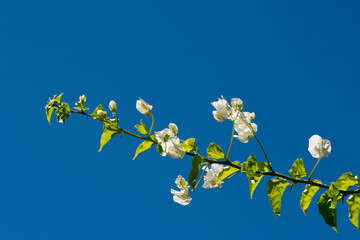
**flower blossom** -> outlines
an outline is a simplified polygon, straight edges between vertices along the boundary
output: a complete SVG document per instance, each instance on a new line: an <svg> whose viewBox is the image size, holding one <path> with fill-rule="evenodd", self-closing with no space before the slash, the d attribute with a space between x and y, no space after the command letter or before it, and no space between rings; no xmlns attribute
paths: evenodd
<svg viewBox="0 0 360 240"><path fill-rule="evenodd" d="M251 123L251 120L255 118L255 113L243 112L241 112L235 121L235 131L236 131L238 135L234 135L234 137L236 137L243 143L247 143L249 139L250 138L254 137L254 132L257 132L257 126L255 123Z"/></svg>
<svg viewBox="0 0 360 240"><path fill-rule="evenodd" d="M153 107L154 106L150 105L142 99L140 97L139 100L136 101L136 107L139 112L143 114L144 114L149 117L151 115L151 111Z"/></svg>
<svg viewBox="0 0 360 240"><path fill-rule="evenodd" d="M188 205L191 201L192 199L189 194L189 186L187 181L180 175L179 175L175 181L176 184L180 191L177 191L173 189L171 189L171 193L174 194L173 198L174 202L178 203L185 206L186 205Z"/></svg>
<svg viewBox="0 0 360 240"><path fill-rule="evenodd" d="M216 183L220 172L224 169L224 166L221 164L212 164L210 168L203 167L203 171L204 170L206 169L207 174L204 177L204 183L202 187L205 189L208 189L217 187L221 187L221 183L222 185L223 181Z"/></svg>
<svg viewBox="0 0 360 240"><path fill-rule="evenodd" d="M155 132L155 136L163 151L161 154L163 156L169 155L171 157L176 159L177 158L182 158L185 154L185 150L180 144L180 140L171 129L175 130L174 129L174 125L176 126L176 130L177 130L177 126L175 124L171 123L170 122L169 127L170 128L165 128L165 129L161 131Z"/></svg>
<svg viewBox="0 0 360 240"><path fill-rule="evenodd" d="M331 151L331 145L330 141L326 139L322 139L319 135L313 135L309 140L309 145L308 150L314 158L321 158L328 157Z"/></svg>

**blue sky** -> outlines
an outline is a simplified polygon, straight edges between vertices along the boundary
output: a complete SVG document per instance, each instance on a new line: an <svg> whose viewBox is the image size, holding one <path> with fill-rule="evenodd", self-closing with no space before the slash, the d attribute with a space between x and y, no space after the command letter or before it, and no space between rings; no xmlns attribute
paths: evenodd
<svg viewBox="0 0 360 240"><path fill-rule="evenodd" d="M179 174L187 177L191 166L191 158L175 159L162 157L153 149L142 154L135 161L131 160L139 141L129 137L115 138L106 145L101 153L97 152L103 127L96 121L73 115L64 125L47 123L44 109L47 99L55 94L64 93L63 100L73 105L81 94L87 95L87 105L93 109L99 104L107 105L112 98L117 102L121 126L130 130L144 117L135 110L135 103L139 96L154 106L155 124L154 130L163 130L171 121L178 125L180 139L195 137L200 153L205 155L207 146L214 141L224 149L228 148L231 129L231 122L219 123L213 119L211 102L222 95L229 100L234 96L244 100L244 110L257 113L254 121L258 126L258 135L274 167L278 172L287 173L296 158L302 158L309 172L317 161L307 151L309 136L318 134L332 142L332 153L320 163L313 176L328 184L345 172L360 173L357 137L360 133L358 104L360 51L360 3L356 1L180 1L15 1L2 1L0 5L0 69L1 141L2 155L0 163L0 239L194 239L228 239L277 236L277 239L299 239L317 237L332 239L358 237L360 232L354 228L348 219L347 205L338 204L338 217L339 235L326 225L318 212L316 203L320 190L305 217L298 204L304 185L295 185L290 195L287 190L283 196L282 216L276 218L271 209L266 193L266 181L264 177L250 201L246 176L238 175L219 189L197 190L190 205L185 208L173 202L169 189L176 187L174 181ZM245 161L249 155L256 154L258 160L264 160L255 140L245 144L235 141L230 159Z"/></svg>

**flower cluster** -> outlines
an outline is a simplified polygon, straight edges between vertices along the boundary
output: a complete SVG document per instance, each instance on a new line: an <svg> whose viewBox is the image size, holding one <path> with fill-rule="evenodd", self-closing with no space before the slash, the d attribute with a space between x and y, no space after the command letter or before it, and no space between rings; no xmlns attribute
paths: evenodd
<svg viewBox="0 0 360 240"><path fill-rule="evenodd" d="M174 194L173 198L174 202L178 203L185 206L186 205L188 205L191 201L192 199L189 194L189 186L187 181L180 175L179 175L175 181L176 184L180 191L177 191L173 189L171 189L171 193Z"/></svg>
<svg viewBox="0 0 360 240"><path fill-rule="evenodd" d="M249 138L254 137L254 133L257 132L257 125L251 122L255 117L255 113L243 112L242 107L243 109L243 101L239 98L231 98L231 106L223 96L215 102L211 103L216 110L212 112L215 119L220 122L227 120L233 121L235 125L235 130L238 134L233 136L236 137L243 143L247 143Z"/></svg>
<svg viewBox="0 0 360 240"><path fill-rule="evenodd" d="M169 156L173 158L181 158L185 155L185 151L183 147L180 144L180 139L176 136L178 131L178 128L176 124L170 122L169 127L170 128L165 128L165 129L161 131L155 132L155 136L162 149L161 155L164 156L168 155Z"/></svg>

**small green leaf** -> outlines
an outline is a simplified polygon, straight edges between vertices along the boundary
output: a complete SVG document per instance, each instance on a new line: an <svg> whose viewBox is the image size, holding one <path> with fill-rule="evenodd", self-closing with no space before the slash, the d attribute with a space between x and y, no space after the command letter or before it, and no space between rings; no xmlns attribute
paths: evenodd
<svg viewBox="0 0 360 240"><path fill-rule="evenodd" d="M91 115L94 119L97 119L98 118L97 111L100 110L104 110L104 109L101 104L99 105L98 105Z"/></svg>
<svg viewBox="0 0 360 240"><path fill-rule="evenodd" d="M78 102L76 102L75 105L76 106L75 108L76 110L85 111L90 109L88 107L87 109L84 105L84 103Z"/></svg>
<svg viewBox="0 0 360 240"><path fill-rule="evenodd" d="M338 188L335 183L331 183L331 185L329 189L321 195L319 199L317 204L318 206L319 212L322 216L327 224L330 226L338 233L337 222L337 213L336 206L340 198L338 197L341 195Z"/></svg>
<svg viewBox="0 0 360 240"><path fill-rule="evenodd" d="M319 189L320 187L308 184L305 186L305 190L302 192L302 196L300 202L300 206L306 216L306 214L307 210L314 196ZM317 180L312 180L315 182L321 184L321 181Z"/></svg>
<svg viewBox="0 0 360 240"><path fill-rule="evenodd" d="M148 134L148 131L143 120L141 118L140 123L141 121L141 125L135 125L135 127L138 131L140 133L145 135Z"/></svg>
<svg viewBox="0 0 360 240"><path fill-rule="evenodd" d="M182 147L184 148L185 152L196 151L197 151L197 147L195 143L195 138L190 138L188 139L182 143L181 144Z"/></svg>
<svg viewBox="0 0 360 240"><path fill-rule="evenodd" d="M56 98L56 95L54 95L54 101L59 104L61 103L61 100L63 93L59 94Z"/></svg>
<svg viewBox="0 0 360 240"><path fill-rule="evenodd" d="M241 170L237 168L232 166L226 166L228 167L224 167L219 174L216 180L216 184L218 184L224 180L224 179L228 177L232 174L237 172ZM234 161L236 162L232 162L232 164L239 166L240 166L240 162L238 161Z"/></svg>
<svg viewBox="0 0 360 240"><path fill-rule="evenodd" d="M344 173L335 183L339 189L339 190L343 191L347 191L350 187L357 186L359 185L359 180L358 176L356 176L354 177L352 173L348 172L349 173Z"/></svg>
<svg viewBox="0 0 360 240"><path fill-rule="evenodd" d="M210 158L218 159L225 158L226 156L222 149L218 145L217 146L214 142L210 144L207 150L208 156Z"/></svg>
<svg viewBox="0 0 360 240"><path fill-rule="evenodd" d="M145 151L157 143L153 143L155 142L149 140L145 140L144 142L140 144L136 150L135 157L134 155L133 160L141 153Z"/></svg>
<svg viewBox="0 0 360 240"><path fill-rule="evenodd" d="M294 178L300 179L300 178L308 176L308 173L306 171L303 163L303 159L297 159L292 166L292 169L289 170L290 175Z"/></svg>
<svg viewBox="0 0 360 240"><path fill-rule="evenodd" d="M350 220L357 229L359 229L359 221L360 203L360 193L358 193L356 194L350 195L348 199L347 198L347 203L349 207L349 218Z"/></svg>
<svg viewBox="0 0 360 240"><path fill-rule="evenodd" d="M271 207L274 213L278 216L280 215L281 205L281 198L286 188L290 183L285 179L280 177L276 177L274 178L269 180L268 183L268 188L267 193L270 201Z"/></svg>
<svg viewBox="0 0 360 240"><path fill-rule="evenodd" d="M162 148L161 144L157 144L156 150L157 150L160 155L163 155L164 152Z"/></svg>
<svg viewBox="0 0 360 240"><path fill-rule="evenodd" d="M112 138L116 135L120 133L121 133L121 128L115 124L109 124L108 122L104 122L103 133L101 137L100 144L100 146L98 152L100 152L105 144Z"/></svg>
<svg viewBox="0 0 360 240"><path fill-rule="evenodd" d="M51 118L54 108L55 107L50 107L46 109L46 111L47 119L50 125L51 125Z"/></svg>
<svg viewBox="0 0 360 240"><path fill-rule="evenodd" d="M170 135L169 134L165 134L164 138L164 142L167 142L170 137Z"/></svg>
<svg viewBox="0 0 360 240"><path fill-rule="evenodd" d="M258 171L265 172L269 171L269 169L267 165L267 163L261 162L258 163L256 159L255 155L251 155L246 162L241 163L242 170L241 170L247 177L249 181L250 194L250 198L252 198L254 192L257 186L261 179L262 179L263 175L259 173L256 172Z"/></svg>
<svg viewBox="0 0 360 240"><path fill-rule="evenodd" d="M189 175L188 181L191 187L194 189L195 187L199 172L200 172L201 166L202 165L206 163L203 158L199 156L195 156L192 161L192 168Z"/></svg>

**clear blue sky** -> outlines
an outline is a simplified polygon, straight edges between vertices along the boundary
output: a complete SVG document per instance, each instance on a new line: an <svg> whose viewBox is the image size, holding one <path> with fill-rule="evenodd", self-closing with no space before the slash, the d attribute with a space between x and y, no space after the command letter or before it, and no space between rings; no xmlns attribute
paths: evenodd
<svg viewBox="0 0 360 240"><path fill-rule="evenodd" d="M305 217L300 209L299 202L304 185L294 186L290 195L287 190L283 197L282 216L275 218L266 195L266 183L269 178L264 178L250 201L246 176L239 175L224 184L223 189L197 190L189 207L173 203L170 188L176 188L174 181L179 174L187 177L191 164L191 158L177 159L163 158L153 149L139 156L135 161L131 160L139 141L128 137L114 139L106 145L101 153L97 152L102 126L96 121L73 115L64 126L53 122L51 128L46 120L44 106L49 96L63 92L63 99L73 105L81 93L87 95L87 106L94 108L98 104L107 105L112 98L117 102L121 127L132 130L143 116L134 109L136 100L141 97L153 105L156 121L154 130L162 130L172 121L178 125L181 139L195 137L201 154L205 154L207 146L214 141L227 150L231 131L231 122L218 123L213 119L211 102L222 95L229 100L234 96L243 99L246 111L255 112L259 137L277 171L287 173L296 158L302 157L309 172L316 162L307 151L309 136L318 134L332 142L333 152L319 164L314 176L328 184L347 171L360 174L358 137L360 133L359 95L360 33L360 1L135 1L13 1L0 2L0 100L1 110L0 213L0 239L7 239L214 239L239 239L264 237L282 239L300 239L316 237L331 239L360 238L360 232L354 228L348 219L347 204L338 203L338 217L339 235L326 225L317 210L316 201L322 191L317 194ZM259 160L264 160L255 141L251 140L248 144L234 143L231 159L243 161L251 154L256 154Z"/></svg>

